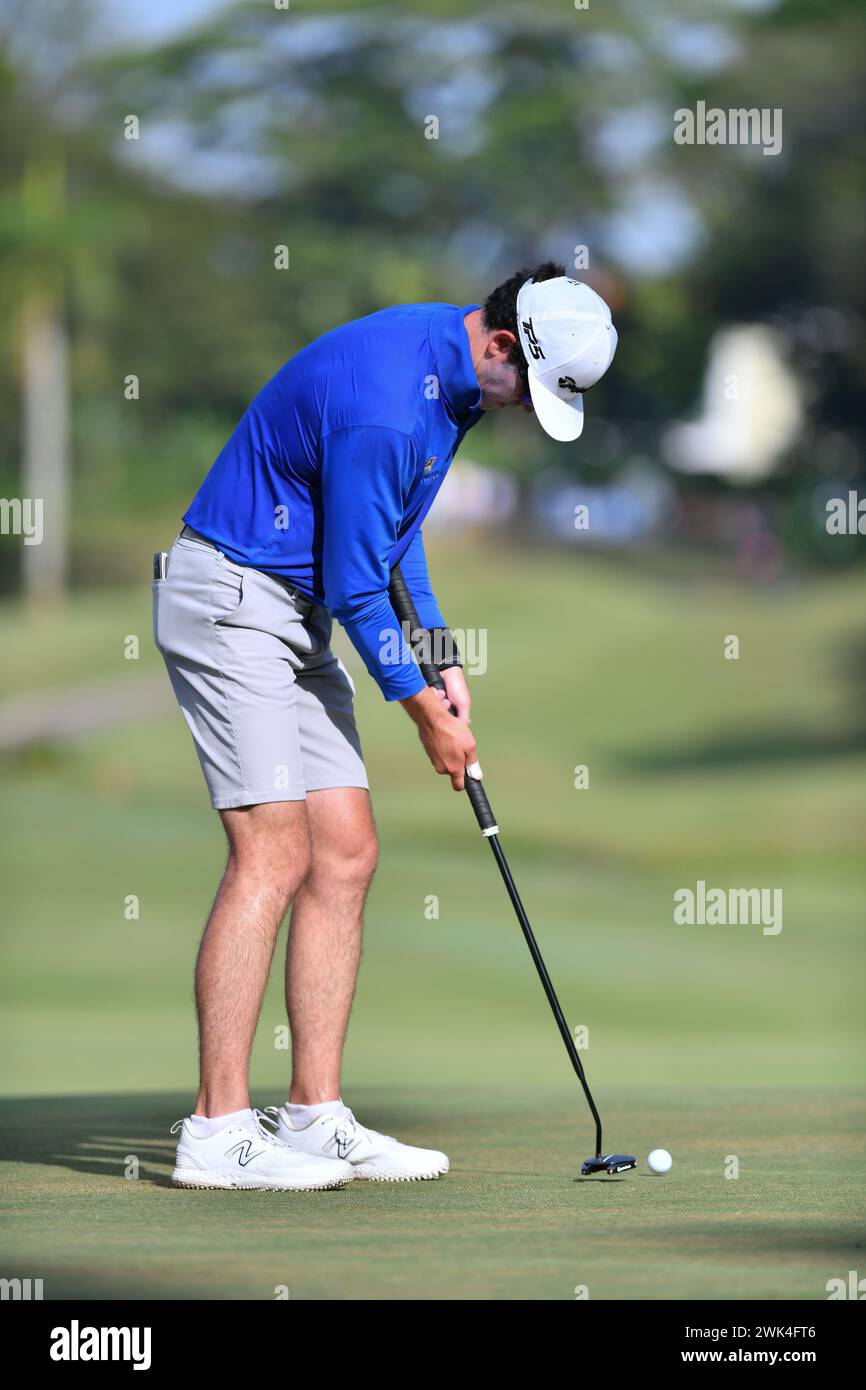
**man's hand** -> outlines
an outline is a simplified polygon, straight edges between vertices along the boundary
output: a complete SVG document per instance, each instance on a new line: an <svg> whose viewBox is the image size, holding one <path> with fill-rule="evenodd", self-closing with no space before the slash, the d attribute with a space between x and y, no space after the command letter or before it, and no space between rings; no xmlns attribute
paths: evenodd
<svg viewBox="0 0 866 1390"><path fill-rule="evenodd" d="M463 790L466 765L477 761L476 745L468 723L450 714L448 697L428 686L418 693L400 701L416 724L421 741L436 772L449 775L455 790ZM456 674L463 678L459 667L443 672L443 679ZM466 706L468 715L468 692L466 692Z"/></svg>
<svg viewBox="0 0 866 1390"><path fill-rule="evenodd" d="M446 688L444 693L440 691L436 692L442 700L453 708L457 718L462 722L469 725L471 700L466 679L462 668L456 666L447 668L440 673Z"/></svg>

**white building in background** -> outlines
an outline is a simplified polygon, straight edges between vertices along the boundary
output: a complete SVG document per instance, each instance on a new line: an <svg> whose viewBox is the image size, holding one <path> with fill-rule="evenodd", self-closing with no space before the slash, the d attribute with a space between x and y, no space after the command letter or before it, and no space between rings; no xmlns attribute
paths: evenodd
<svg viewBox="0 0 866 1390"><path fill-rule="evenodd" d="M764 324L731 327L716 334L710 347L703 391L703 414L694 421L673 423L662 438L662 449L670 465L683 473L722 475L732 482L757 482L773 473L787 450L797 441L804 423L804 405L801 385L784 356L782 339Z"/></svg>

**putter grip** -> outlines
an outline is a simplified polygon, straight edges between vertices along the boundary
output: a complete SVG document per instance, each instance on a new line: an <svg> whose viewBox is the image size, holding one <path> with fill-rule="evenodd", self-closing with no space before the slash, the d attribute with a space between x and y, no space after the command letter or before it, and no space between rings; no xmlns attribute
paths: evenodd
<svg viewBox="0 0 866 1390"><path fill-rule="evenodd" d="M389 595L393 609L401 624L407 624L409 629L409 642L426 683L430 686L444 691L446 687L441 675L435 664L419 655L415 645L415 633L426 631L420 621L413 600L400 571L396 565L391 573ZM472 776L467 773L464 785L479 825L483 833L495 833L497 824L479 775Z"/></svg>

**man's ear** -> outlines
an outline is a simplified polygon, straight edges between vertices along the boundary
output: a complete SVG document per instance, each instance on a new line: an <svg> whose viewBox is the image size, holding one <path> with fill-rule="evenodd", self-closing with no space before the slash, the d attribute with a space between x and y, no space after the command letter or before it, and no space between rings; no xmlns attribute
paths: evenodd
<svg viewBox="0 0 866 1390"><path fill-rule="evenodd" d="M500 329L491 333L488 342L486 355L503 360L508 359L517 340L516 335L508 330Z"/></svg>

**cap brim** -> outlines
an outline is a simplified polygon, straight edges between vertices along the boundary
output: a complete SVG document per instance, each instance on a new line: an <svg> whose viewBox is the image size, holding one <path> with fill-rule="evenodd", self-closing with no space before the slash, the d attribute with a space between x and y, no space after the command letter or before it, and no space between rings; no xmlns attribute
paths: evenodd
<svg viewBox="0 0 866 1390"><path fill-rule="evenodd" d="M566 400L549 390L530 371L529 376L530 394L535 414L546 433L558 442L569 442L578 438L582 433L584 422L584 416L582 395L578 394L571 400Z"/></svg>

